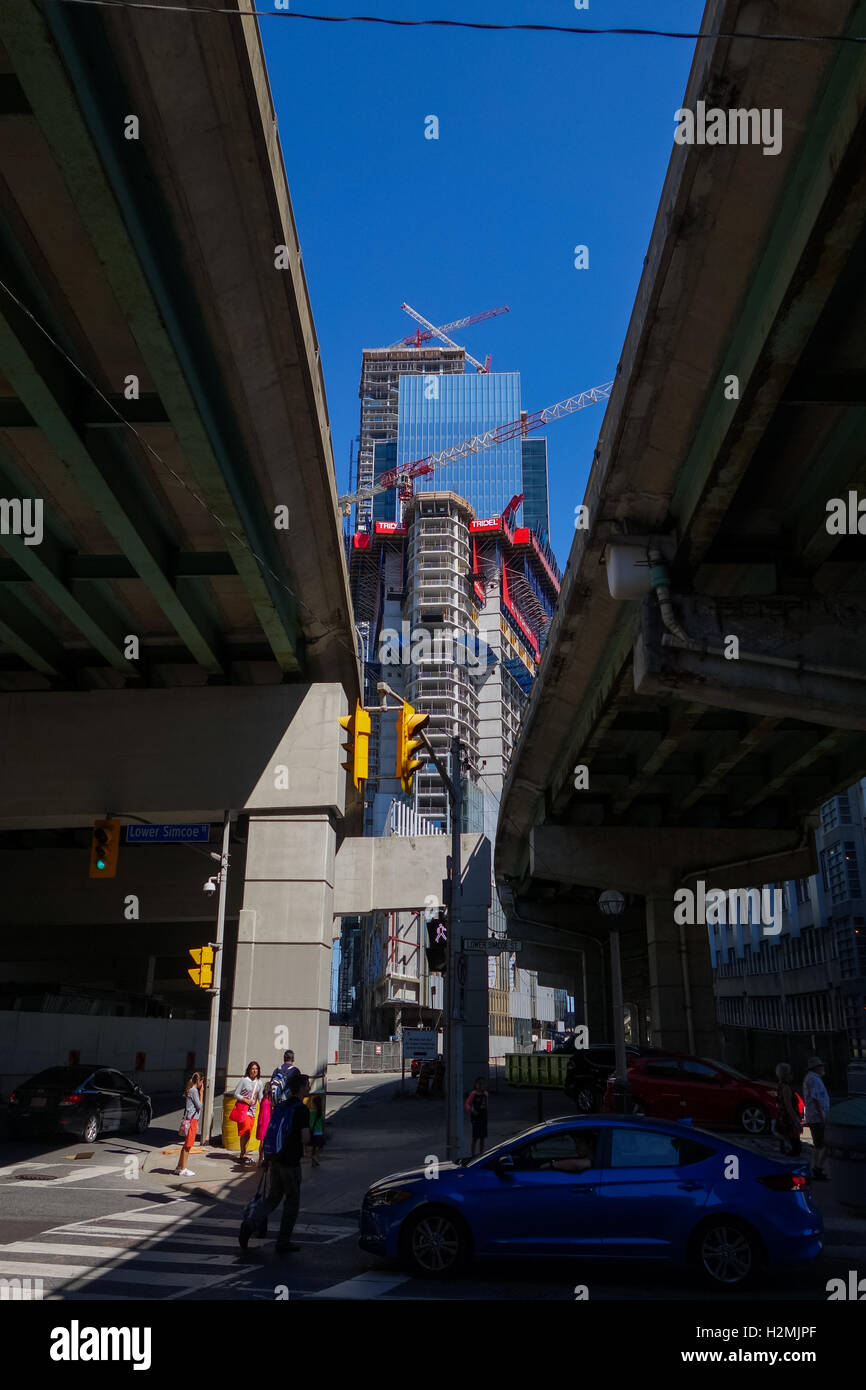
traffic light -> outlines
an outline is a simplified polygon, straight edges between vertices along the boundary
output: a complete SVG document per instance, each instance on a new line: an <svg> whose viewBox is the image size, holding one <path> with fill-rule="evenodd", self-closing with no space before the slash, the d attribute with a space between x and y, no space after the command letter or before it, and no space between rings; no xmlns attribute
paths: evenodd
<svg viewBox="0 0 866 1390"><path fill-rule="evenodd" d="M400 778L403 791L409 794L412 790L415 772L427 762L428 758L427 754L421 757L417 756L418 751L424 747L422 739L418 736L429 722L429 714L420 714L408 703L404 701L397 722L397 745L396 776Z"/></svg>
<svg viewBox="0 0 866 1390"><path fill-rule="evenodd" d="M445 908L440 908L431 920L427 922L428 944L426 954L429 973L446 974L448 946L448 927L447 914Z"/></svg>
<svg viewBox="0 0 866 1390"><path fill-rule="evenodd" d="M118 819L106 819L95 822L93 830L89 870L89 878L112 878L116 876L121 824Z"/></svg>
<svg viewBox="0 0 866 1390"><path fill-rule="evenodd" d="M371 716L357 701L354 714L340 717L339 723L348 733L348 742L344 745L348 760L341 765L351 774L356 789L360 789L361 785L369 776L369 747L371 728Z"/></svg>
<svg viewBox="0 0 866 1390"><path fill-rule="evenodd" d="M214 953L213 948L209 946L198 948L189 948L189 953L196 965L196 968L188 968L188 974L196 986L205 989L212 987Z"/></svg>

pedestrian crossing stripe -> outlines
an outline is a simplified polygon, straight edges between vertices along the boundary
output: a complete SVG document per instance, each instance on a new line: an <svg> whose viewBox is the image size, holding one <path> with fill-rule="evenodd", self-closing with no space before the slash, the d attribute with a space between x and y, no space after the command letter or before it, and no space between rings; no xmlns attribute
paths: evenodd
<svg viewBox="0 0 866 1390"><path fill-rule="evenodd" d="M145 1296L175 1300L195 1291L224 1284L243 1270L243 1257L237 1241L240 1217L200 1216L201 1206L180 1198L168 1206L116 1212L51 1228L28 1240L14 1241L0 1247L0 1278L36 1277L42 1281L42 1297L51 1300L80 1297L122 1300L136 1298L135 1289L164 1289L163 1294L149 1293ZM356 1234L356 1228L318 1222L298 1223L293 1234L298 1243L315 1245L330 1244Z"/></svg>

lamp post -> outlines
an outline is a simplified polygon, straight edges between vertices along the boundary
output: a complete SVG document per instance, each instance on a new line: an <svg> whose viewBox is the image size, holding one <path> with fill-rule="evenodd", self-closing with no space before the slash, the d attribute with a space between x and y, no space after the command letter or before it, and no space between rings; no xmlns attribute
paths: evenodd
<svg viewBox="0 0 866 1390"><path fill-rule="evenodd" d="M625 895L614 889L606 889L599 894L598 905L600 912L609 919L610 931L611 979L615 1056L614 1108L617 1113L626 1113L628 1098L627 1064L621 963L620 934L617 922L626 905Z"/></svg>

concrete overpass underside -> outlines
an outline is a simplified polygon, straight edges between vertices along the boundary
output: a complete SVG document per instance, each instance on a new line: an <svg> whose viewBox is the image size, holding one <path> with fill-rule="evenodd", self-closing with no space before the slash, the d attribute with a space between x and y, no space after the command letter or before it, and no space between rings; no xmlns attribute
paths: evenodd
<svg viewBox="0 0 866 1390"><path fill-rule="evenodd" d="M589 527L576 531L563 589L503 797L496 852L497 880L510 909L513 935L526 940L532 918L548 963L573 970L574 958L560 953L576 931L604 940L596 890L612 886L644 899L644 994L655 1041L692 1050L714 1051L716 1035L705 924L681 929L673 920L673 892L702 878L717 887L755 886L815 871L809 828L819 803L866 771L866 500L866 377L866 61L858 46L757 45L727 40L699 45L683 106L764 108L772 91L785 93L783 149L772 159L754 147L675 146L617 375L584 497ZM612 596L607 573L625 556L640 577L635 597ZM781 28L796 4L749 6L750 27ZM712 29L737 28L740 5L719 3L706 16ZM837 6L840 31L862 32L866 6ZM841 532L827 523L843 499L846 522Z"/></svg>
<svg viewBox="0 0 866 1390"><path fill-rule="evenodd" d="M273 1032L262 1014L255 1038L247 1026L249 999L277 999L307 1067L317 1070L326 1058L334 854L360 808L342 773L338 718L358 696L359 676L323 376L258 28L253 21L19 1L0 14L0 860L7 875L0 954L1 979L33 979L42 961L53 978L75 956L75 980L107 980L106 946L114 923L126 977L143 990L148 958L169 992L171 969L185 982L186 947L202 943L202 920L215 911L200 886L214 867L178 848L121 849L117 880L88 880L89 824L110 812L125 820L221 822L226 810L244 823L235 845L229 913L255 925L236 946L246 1012L229 1071L243 1071L250 1042L269 1057ZM282 848L270 890L262 887L261 864L276 836ZM140 903L135 920L123 909L131 895Z"/></svg>

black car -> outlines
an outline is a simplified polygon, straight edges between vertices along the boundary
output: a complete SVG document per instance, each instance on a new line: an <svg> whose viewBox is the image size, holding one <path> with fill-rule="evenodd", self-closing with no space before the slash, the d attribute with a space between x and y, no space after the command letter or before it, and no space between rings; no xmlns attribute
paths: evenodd
<svg viewBox="0 0 866 1390"><path fill-rule="evenodd" d="M574 1103L578 1111L585 1114L600 1112L607 1082L616 1065L615 1048L613 1044L600 1044L588 1047L567 1049L570 1053L563 1089ZM626 1044L626 1057L628 1065L641 1055L656 1049L643 1048Z"/></svg>
<svg viewBox="0 0 866 1390"><path fill-rule="evenodd" d="M16 1086L8 1098L9 1134L14 1138L58 1132L71 1135L92 1143L103 1134L127 1130L142 1134L151 1124L152 1104L149 1096L123 1074L110 1068L92 1064L49 1068Z"/></svg>

